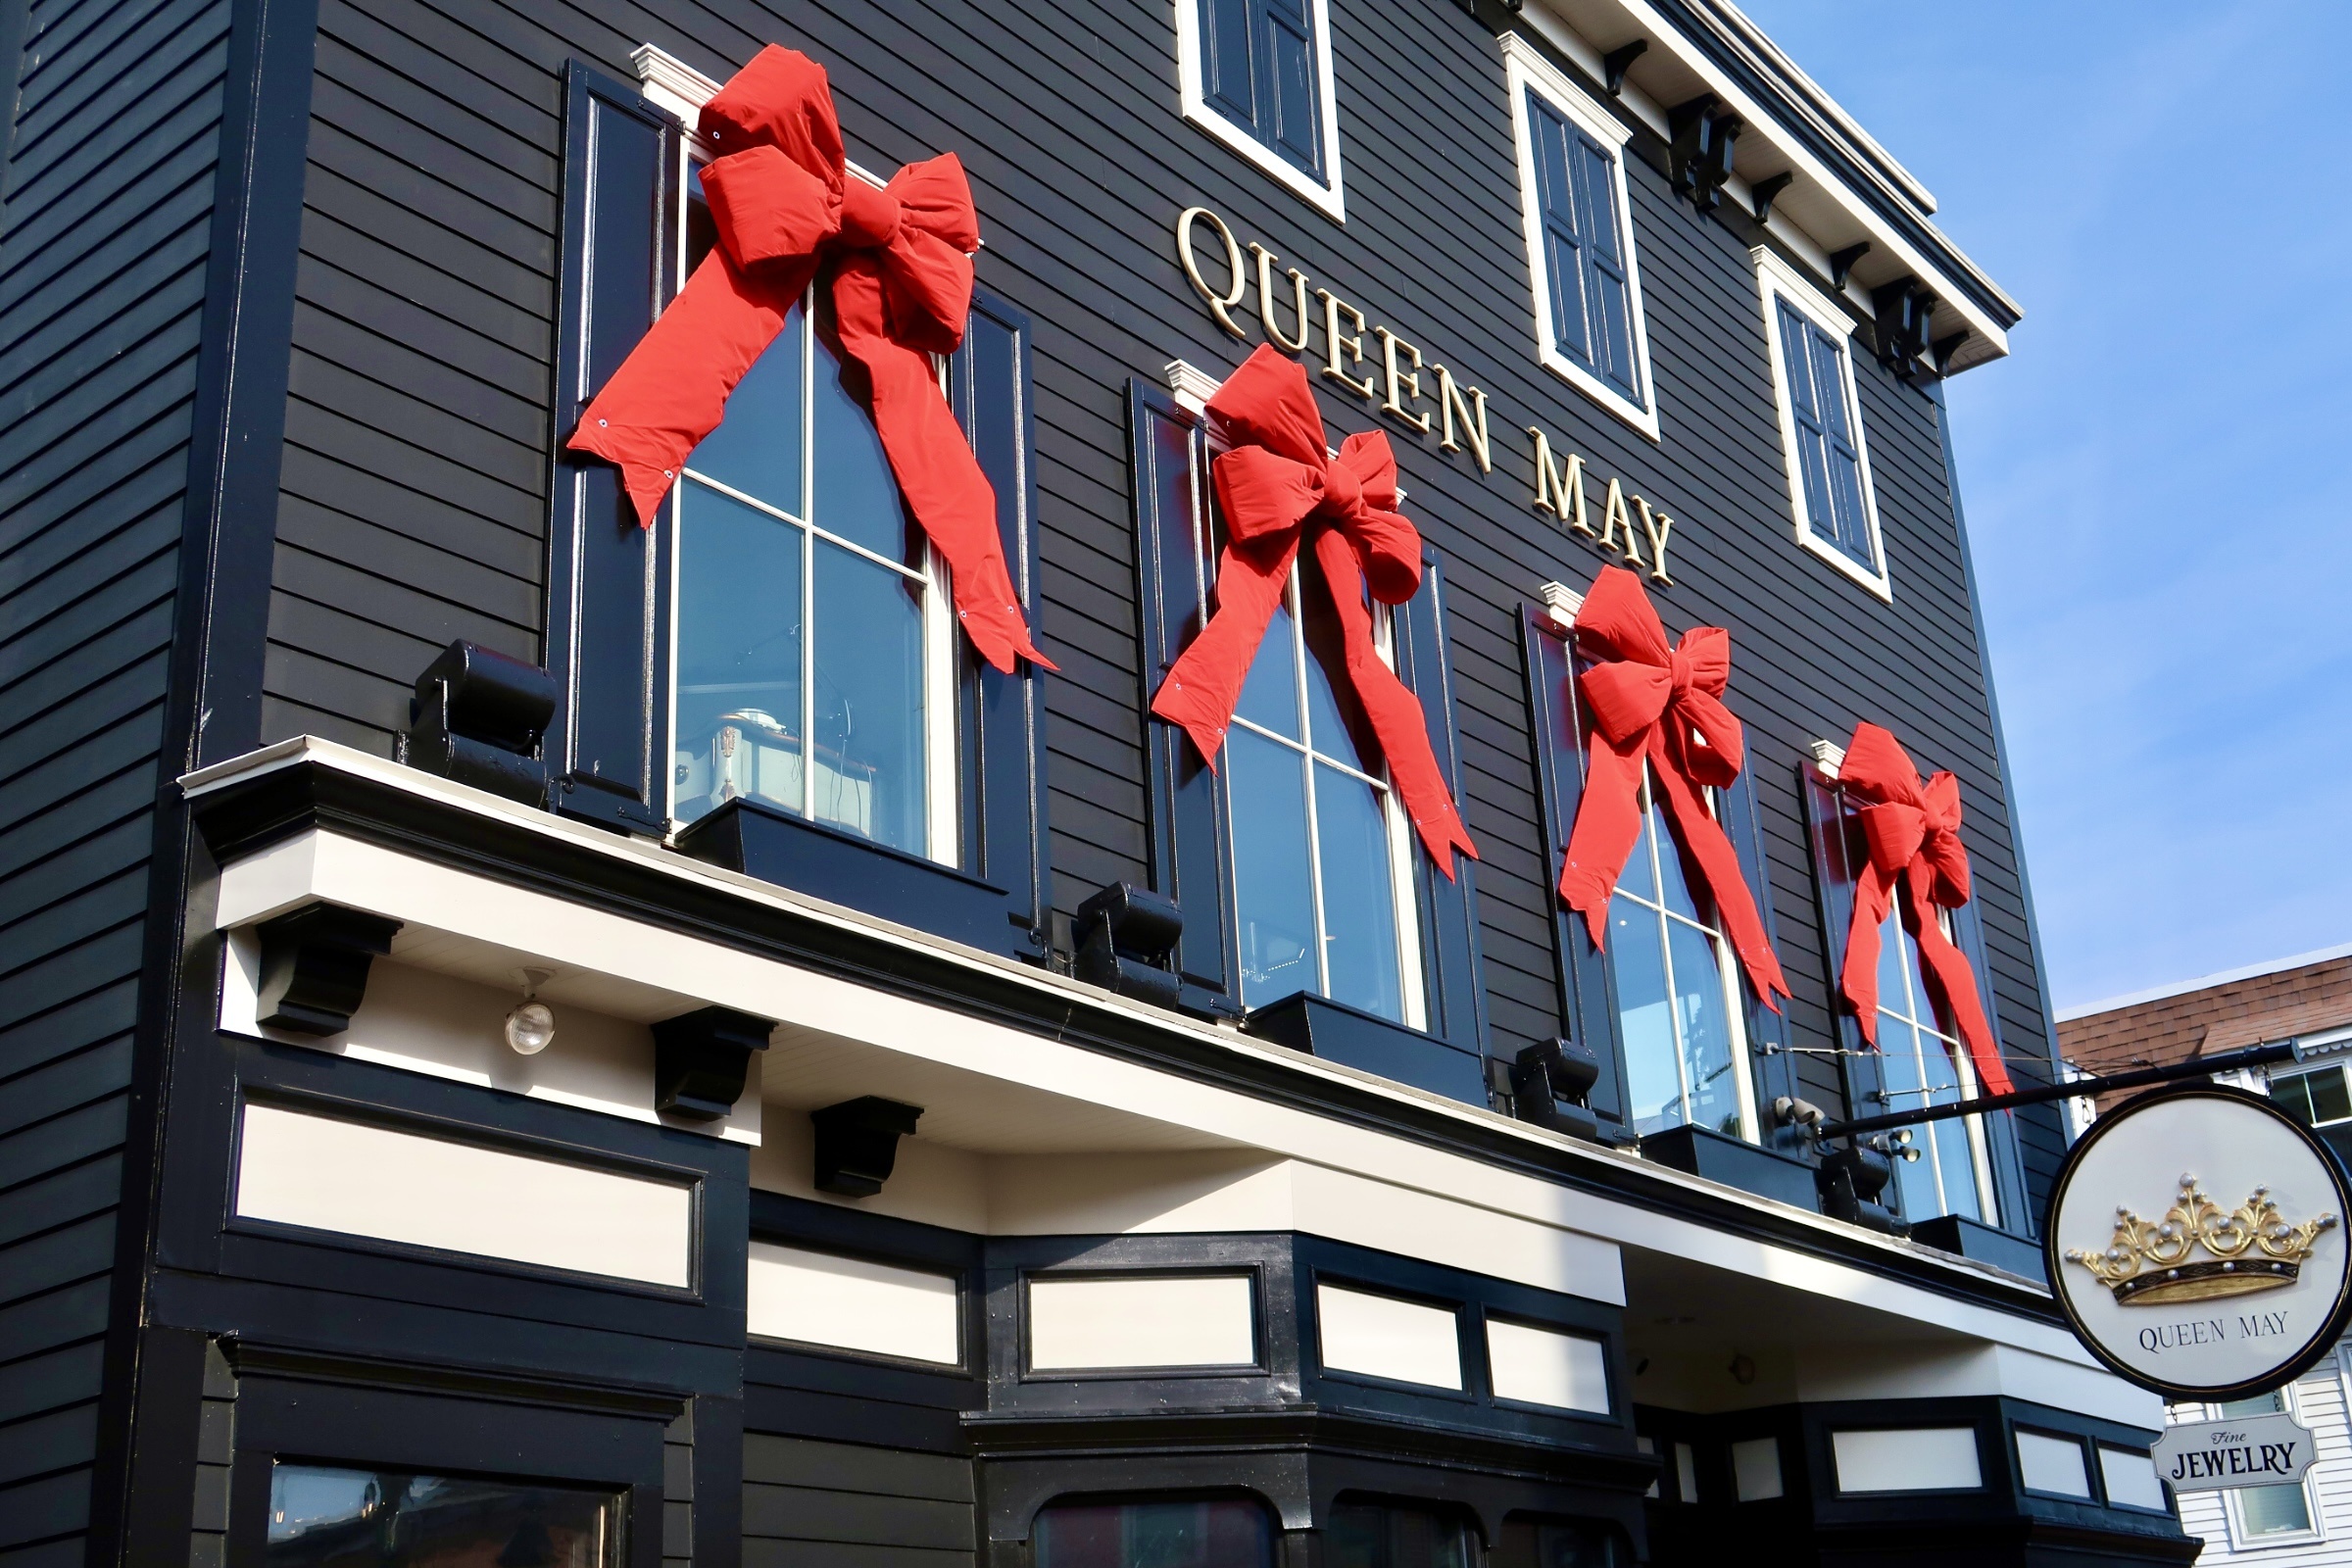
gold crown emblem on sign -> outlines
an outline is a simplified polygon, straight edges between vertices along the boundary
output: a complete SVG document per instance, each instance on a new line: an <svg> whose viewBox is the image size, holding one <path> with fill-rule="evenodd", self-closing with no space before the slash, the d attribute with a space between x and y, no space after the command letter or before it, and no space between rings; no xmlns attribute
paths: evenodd
<svg viewBox="0 0 2352 1568"><path fill-rule="evenodd" d="M2144 1220L2128 1208L2119 1206L2113 1239L2105 1250L2071 1250L2064 1255L2108 1285L2119 1304L2155 1304L2231 1296L2283 1287L2295 1283L2301 1263L2311 1257L2321 1234L2337 1226L2339 1217L2331 1213L2291 1225L2280 1214L2267 1187L2257 1187L2239 1208L2229 1212L2200 1191L2193 1175L2183 1174L2179 1198L2159 1221Z"/></svg>

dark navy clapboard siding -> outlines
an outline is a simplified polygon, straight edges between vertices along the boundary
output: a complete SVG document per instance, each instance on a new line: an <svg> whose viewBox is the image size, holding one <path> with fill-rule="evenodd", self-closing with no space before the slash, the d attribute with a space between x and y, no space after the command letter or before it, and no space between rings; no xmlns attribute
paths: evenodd
<svg viewBox="0 0 2352 1568"><path fill-rule="evenodd" d="M323 12L270 678L271 735L308 729L386 750L411 679L437 643L461 632L526 656L536 652L559 71L571 54L625 77L631 48L650 41L721 78L768 40L805 48L828 66L854 157L879 170L952 147L970 169L987 237L981 278L1034 319L1046 647L1064 672L1048 682L1054 898L1065 911L1104 881L1147 874L1144 770L1122 387L1180 357L1221 373L1250 347L1221 333L1182 279L1168 234L1177 210L1200 201L1491 394L1497 465L1491 476L1395 426L1414 517L1446 555L1465 814L1484 854L1480 905L1492 1029L1499 1051L1557 1031L1548 906L1514 617L1544 580L1588 581L1599 559L1533 510L1529 421L1587 458L1595 493L1612 473L1675 517L1674 587L1657 591L1669 627L1720 622L1736 639L1733 708L1748 722L1778 929L1799 1043L1827 1044L1832 1001L1817 926L1795 772L1812 738L1842 739L1862 716L1892 726L1923 765L1960 773L2010 1049L2034 1049L2043 1033L1933 404L1860 357L1863 410L1896 601L1885 606L1795 546L1750 240L1673 200L1643 137L1628 167L1662 443L1649 443L1540 367L1497 44L1450 0L1333 0L1348 223L1335 225L1178 115L1172 5L1096 5L1093 0L550 3L523 10L444 0L328 1ZM1837 1102L1835 1063L1807 1056L1798 1070L1806 1094ZM1325 396L1334 432L1377 424L1367 410Z"/></svg>
<svg viewBox="0 0 2352 1568"><path fill-rule="evenodd" d="M130 1065L197 352L205 288L228 9L220 0L51 0L23 7L22 59L0 62L0 79L19 88L0 198L0 1565L78 1564L87 1524Z"/></svg>

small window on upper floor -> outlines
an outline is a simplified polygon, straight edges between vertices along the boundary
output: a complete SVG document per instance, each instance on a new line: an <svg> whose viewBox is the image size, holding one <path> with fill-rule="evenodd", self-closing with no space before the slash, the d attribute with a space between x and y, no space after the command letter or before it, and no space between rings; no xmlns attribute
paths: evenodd
<svg viewBox="0 0 2352 1568"><path fill-rule="evenodd" d="M1646 349L1625 166L1630 131L1516 34L1505 34L1502 45L1512 103L1540 359L1544 365L1654 441L1660 437Z"/></svg>
<svg viewBox="0 0 2352 1568"><path fill-rule="evenodd" d="M2268 1088L2276 1104L2306 1126L2321 1127L2352 1120L2352 1092L2348 1092L2344 1067L2341 1063L2330 1063L2306 1072L2271 1074Z"/></svg>
<svg viewBox="0 0 2352 1568"><path fill-rule="evenodd" d="M1176 0L1181 93L1185 117L1200 124L1334 220L1345 220L1327 0Z"/></svg>
<svg viewBox="0 0 2352 1568"><path fill-rule="evenodd" d="M1760 248L1754 252L1797 541L1882 599L1892 599L1878 519L1853 368L1852 323L1841 309L1773 252Z"/></svg>

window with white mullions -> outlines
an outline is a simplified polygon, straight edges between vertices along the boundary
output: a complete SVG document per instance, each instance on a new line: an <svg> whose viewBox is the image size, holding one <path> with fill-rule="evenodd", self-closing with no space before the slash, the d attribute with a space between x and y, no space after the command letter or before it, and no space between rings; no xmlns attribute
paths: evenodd
<svg viewBox="0 0 2352 1568"><path fill-rule="evenodd" d="M1953 1024L1932 1004L1916 941L1904 927L1898 909L1888 915L1881 933L1877 1029L1887 1110L1907 1110L1970 1099L1979 1093L1973 1069ZM1918 1158L1895 1162L1902 1213L1913 1222L1952 1213L1992 1225L2000 1224L1981 1116L1971 1115L1923 1124L1914 1133ZM1948 915L1939 906L1935 912L1949 939Z"/></svg>
<svg viewBox="0 0 2352 1568"><path fill-rule="evenodd" d="M1736 964L1711 906L1688 869L1645 775L1641 801L1643 827L1612 896L1606 948L1615 993L1629 1093L1629 1119L1642 1136L1686 1123L1753 1142L1756 1124Z"/></svg>
<svg viewBox="0 0 2352 1568"><path fill-rule="evenodd" d="M675 501L676 598L671 815L685 822L741 796L902 851L953 863L957 852L953 687L955 643L941 564L906 512L874 425L862 371L834 342L827 311L806 297L729 398L725 419L692 454ZM687 274L708 250L710 230L697 176L689 181Z"/></svg>
<svg viewBox="0 0 2352 1568"><path fill-rule="evenodd" d="M1424 1020L1408 826L1391 789L1376 742L1349 682L1332 676L1345 669L1340 625L1320 574L1296 568L1245 683L1224 747L1244 1006L1255 1007L1308 991L1418 1028Z"/></svg>

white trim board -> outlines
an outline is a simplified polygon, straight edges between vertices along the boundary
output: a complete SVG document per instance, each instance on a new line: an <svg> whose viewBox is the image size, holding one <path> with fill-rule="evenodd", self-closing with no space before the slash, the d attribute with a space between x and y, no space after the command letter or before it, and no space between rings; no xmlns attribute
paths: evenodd
<svg viewBox="0 0 2352 1568"><path fill-rule="evenodd" d="M1206 101L1198 0L1174 0L1181 116L1337 223L1346 221L1343 166L1333 71L1334 50L1326 0L1308 0L1315 33L1321 130L1327 179L1322 183L1257 139L1248 128L1235 124Z"/></svg>
<svg viewBox="0 0 2352 1568"><path fill-rule="evenodd" d="M1875 496L1866 427L1856 382L1851 317L1767 246L1750 251L1755 265L1796 544L1885 603L1892 603L1889 567ZM1778 307L1783 301L1839 344L1839 395L1843 398L1857 455L1858 482L1865 521L1877 567L1874 572L1814 532L1808 516L1793 403Z"/></svg>

